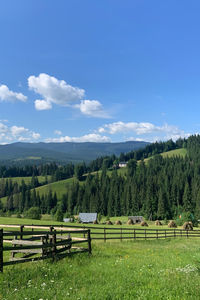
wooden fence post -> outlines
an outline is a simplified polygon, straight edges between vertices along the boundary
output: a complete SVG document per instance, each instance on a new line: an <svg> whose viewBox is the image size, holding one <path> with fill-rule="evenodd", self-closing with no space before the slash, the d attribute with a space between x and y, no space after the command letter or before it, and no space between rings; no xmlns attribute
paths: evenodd
<svg viewBox="0 0 200 300"><path fill-rule="evenodd" d="M56 256L56 231L55 229L53 233L52 244L53 244L52 247L52 254L54 260Z"/></svg>
<svg viewBox="0 0 200 300"><path fill-rule="evenodd" d="M134 239L136 239L136 233L134 228Z"/></svg>
<svg viewBox="0 0 200 300"><path fill-rule="evenodd" d="M165 229L165 239L167 237L167 233Z"/></svg>
<svg viewBox="0 0 200 300"><path fill-rule="evenodd" d="M106 228L104 226L104 242L106 242Z"/></svg>
<svg viewBox="0 0 200 300"><path fill-rule="evenodd" d="M24 225L20 226L20 239L23 239L23 231Z"/></svg>
<svg viewBox="0 0 200 300"><path fill-rule="evenodd" d="M156 229L156 237L158 240L158 229Z"/></svg>
<svg viewBox="0 0 200 300"><path fill-rule="evenodd" d="M122 227L120 233L120 239L122 243Z"/></svg>
<svg viewBox="0 0 200 300"><path fill-rule="evenodd" d="M1 229L0 232L0 272L3 272L3 229Z"/></svg>
<svg viewBox="0 0 200 300"><path fill-rule="evenodd" d="M90 229L88 229L87 237L88 241L88 251L90 255L92 252L91 244L91 240Z"/></svg>

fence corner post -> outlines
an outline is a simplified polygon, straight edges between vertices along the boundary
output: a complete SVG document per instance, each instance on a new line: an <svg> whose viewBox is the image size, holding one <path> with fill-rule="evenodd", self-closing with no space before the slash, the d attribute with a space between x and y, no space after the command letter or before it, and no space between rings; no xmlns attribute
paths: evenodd
<svg viewBox="0 0 200 300"><path fill-rule="evenodd" d="M0 272L3 272L3 229L0 229Z"/></svg>
<svg viewBox="0 0 200 300"><path fill-rule="evenodd" d="M91 240L90 229L88 229L87 240L88 238L88 251L90 255L92 253Z"/></svg>

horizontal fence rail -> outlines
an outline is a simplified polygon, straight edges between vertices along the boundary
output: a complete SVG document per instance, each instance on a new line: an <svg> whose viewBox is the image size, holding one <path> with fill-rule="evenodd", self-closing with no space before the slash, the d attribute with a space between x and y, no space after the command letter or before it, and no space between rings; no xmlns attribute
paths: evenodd
<svg viewBox="0 0 200 300"><path fill-rule="evenodd" d="M40 260L48 258L53 258L53 260L77 253L84 252L92 253L90 229L82 228L63 228L57 227L56 230L51 226L37 226L32 226L35 228L27 227L24 225L0 225L0 228L2 227L7 229L7 231L4 229L0 229L0 266L0 271L3 272L3 267L8 265L12 265L18 263ZM4 252L9 251L11 256L8 262L4 258ZM87 244L87 248L84 244L84 248L80 245L83 243Z"/></svg>
<svg viewBox="0 0 200 300"><path fill-rule="evenodd" d="M170 228L166 229L158 228L160 229L140 228L135 228L134 225L129 227L120 227L122 226L114 227L113 226L107 227L98 226L72 225L11 225L0 225L0 228L12 228L13 230L8 232L4 235L4 239L7 238L7 242L9 242L9 235L12 235L14 233L13 229L19 229L19 236L24 235L28 235L32 234L32 239L34 239L33 232L37 234L41 234L45 233L41 229L50 231L55 230L61 235L66 233L66 231L71 234L77 234L80 238L82 235L84 239L87 233L83 230L90 230L91 240L105 240L103 241L111 240L124 240L131 239L129 240L146 239L155 239L174 238L178 237L195 238L200 238L200 230L189 230Z"/></svg>

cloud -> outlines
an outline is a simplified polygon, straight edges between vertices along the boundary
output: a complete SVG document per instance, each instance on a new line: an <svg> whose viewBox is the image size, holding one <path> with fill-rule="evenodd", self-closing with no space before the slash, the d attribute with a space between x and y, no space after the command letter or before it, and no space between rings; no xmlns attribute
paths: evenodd
<svg viewBox="0 0 200 300"><path fill-rule="evenodd" d="M35 140L37 140L42 136L38 133L32 132L32 138Z"/></svg>
<svg viewBox="0 0 200 300"><path fill-rule="evenodd" d="M111 141L109 137L105 136L102 136L98 134L92 133L90 134L79 137L73 137L65 136L57 138L50 138L45 141L48 142L62 142L60 143L67 142L100 142L104 143L105 142L109 142Z"/></svg>
<svg viewBox="0 0 200 300"><path fill-rule="evenodd" d="M0 133L3 134L1 133L6 133L8 129L8 126L4 125L6 124L0 123Z"/></svg>
<svg viewBox="0 0 200 300"><path fill-rule="evenodd" d="M13 126L10 128L11 133L13 136L17 136L24 133L28 132L29 130L23 127Z"/></svg>
<svg viewBox="0 0 200 300"><path fill-rule="evenodd" d="M122 133L130 132L134 132L139 135L140 134L144 134L159 130L159 127L156 126L150 123L144 123L146 122L141 123L131 122L126 123L119 121L120 122L116 122L104 125L104 126L99 128L98 130L100 133L105 132L107 132L111 134Z"/></svg>
<svg viewBox="0 0 200 300"><path fill-rule="evenodd" d="M52 108L51 102L44 100L35 100L35 102L34 102L36 110L48 110Z"/></svg>
<svg viewBox="0 0 200 300"><path fill-rule="evenodd" d="M20 101L25 102L27 99L27 97L21 93L14 92L10 90L9 89L6 85L0 85L0 101L6 101L11 102L19 100Z"/></svg>
<svg viewBox="0 0 200 300"><path fill-rule="evenodd" d="M56 130L55 129L54 134L58 135L62 135L62 132L60 130Z"/></svg>
<svg viewBox="0 0 200 300"><path fill-rule="evenodd" d="M81 103L74 106L80 109L81 113L83 113L85 115L92 117L109 118L109 115L104 111L101 103L97 100L81 100Z"/></svg>
<svg viewBox="0 0 200 300"><path fill-rule="evenodd" d="M12 126L8 126L0 122L0 138L1 144L4 144L12 142L23 141L27 141L32 142L33 140L37 140L41 137L39 133L33 131L26 128L22 126L18 126L14 125Z"/></svg>
<svg viewBox="0 0 200 300"><path fill-rule="evenodd" d="M43 73L41 73L38 77L34 76L30 76L28 79L28 84L29 88L35 92L43 97L43 100L36 100L37 102L35 104L36 108L41 110L42 106L42 110L51 108L50 106L52 103L63 106L66 106L75 101L80 100L84 97L85 93L84 89L81 89L77 87L74 87L68 84L63 80L59 80L56 78L47 74Z"/></svg>
<svg viewBox="0 0 200 300"><path fill-rule="evenodd" d="M40 73L38 77L32 75L28 79L28 83L29 89L42 96L42 99L36 100L34 102L36 110L48 110L52 109L52 103L61 106L65 106L73 108L78 108L82 114L91 117L105 118L109 118L109 115L104 110L101 103L97 100L84 100L85 94L85 90L80 88L71 86L67 82L63 80L59 80L54 77L44 73Z"/></svg>
<svg viewBox="0 0 200 300"><path fill-rule="evenodd" d="M190 136L191 134L185 132L176 126L165 124L162 126L157 126L151 123L147 122L143 122L139 123L135 122L130 122L124 123L126 122L118 121L120 122L109 123L111 124L106 124L99 128L98 131L100 133L108 133L112 135L119 134L126 134L133 133L137 135L138 136L144 136L142 137L126 137L126 140L141 140L150 141L167 140L171 139L176 140L181 137L182 138L186 138Z"/></svg>

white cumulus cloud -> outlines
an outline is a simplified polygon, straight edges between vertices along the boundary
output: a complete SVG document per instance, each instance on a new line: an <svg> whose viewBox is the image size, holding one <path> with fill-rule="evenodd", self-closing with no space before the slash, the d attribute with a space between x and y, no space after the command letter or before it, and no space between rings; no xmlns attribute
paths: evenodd
<svg viewBox="0 0 200 300"><path fill-rule="evenodd" d="M104 126L99 128L98 130L100 133L105 132L107 132L111 134L122 133L130 132L134 132L139 135L139 134L143 134L150 133L154 131L160 130L160 128L150 123L146 122L137 123L135 122L130 122L126 123L119 121L120 122L116 122L104 125Z"/></svg>
<svg viewBox="0 0 200 300"><path fill-rule="evenodd" d="M105 136L101 136L101 135L95 133L91 133L91 134L84 135L79 137L73 137L65 136L57 138L50 138L45 141L47 142L80 142L109 142L111 141L109 137Z"/></svg>
<svg viewBox="0 0 200 300"><path fill-rule="evenodd" d="M101 103L97 100L81 100L81 103L76 105L75 107L79 108L82 114L92 117L109 118L109 115L104 111Z"/></svg>
<svg viewBox="0 0 200 300"><path fill-rule="evenodd" d="M6 85L0 85L0 101L16 101L18 100L24 102L27 100L27 97L21 93L14 92L10 90L9 89Z"/></svg>
<svg viewBox="0 0 200 300"><path fill-rule="evenodd" d="M181 137L182 138L186 138L190 136L191 134L185 132L178 127L173 125L165 124L162 126L157 126L151 123L147 122L139 122L141 123L134 122L130 122L124 123L126 122L118 121L120 122L109 123L111 124L106 124L99 128L98 131L100 133L107 133L112 135L119 134L136 134L136 138L132 136L130 137L126 137L126 140L137 140L152 141L152 142L156 140L167 140L171 139L176 140Z"/></svg>
<svg viewBox="0 0 200 300"><path fill-rule="evenodd" d="M0 140L1 144L4 144L12 142L21 141L28 141L30 142L40 139L40 134L22 126L18 126L14 125L12 126L8 126L0 122Z"/></svg>
<svg viewBox="0 0 200 300"><path fill-rule="evenodd" d="M48 110L52 108L52 106L51 102L44 100L35 100L34 105L35 103L35 109L38 110Z"/></svg>
<svg viewBox="0 0 200 300"><path fill-rule="evenodd" d="M56 78L47 74L43 73L41 73L38 77L34 76L33 75L28 78L28 84L29 88L35 92L43 97L43 100L37 100L35 101L40 101L36 103L36 108L40 107L40 111L41 109L51 109L50 104L52 103L63 106L69 105L71 103L75 101L80 100L84 97L85 93L84 89L81 89L77 87L74 87L70 85L63 80L59 80ZM41 101L45 101L47 102L45 103L41 103Z"/></svg>

